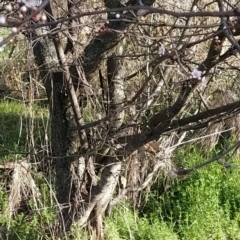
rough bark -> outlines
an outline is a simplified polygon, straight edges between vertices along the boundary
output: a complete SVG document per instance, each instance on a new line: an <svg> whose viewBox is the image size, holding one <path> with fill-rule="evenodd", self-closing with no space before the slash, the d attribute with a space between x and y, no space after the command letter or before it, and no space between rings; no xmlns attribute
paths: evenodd
<svg viewBox="0 0 240 240"><path fill-rule="evenodd" d="M102 176L97 185L92 189L91 196L89 200L89 203L87 208L83 215L78 222L80 226L83 226L89 219L90 218L93 224L93 225L96 229L96 236L98 240L103 239L102 216L106 209L108 204L111 199L115 189L121 169L121 161L118 161L118 159L114 157L110 158L109 156L109 159L105 161L105 166L103 171L102 172Z"/></svg>
<svg viewBox="0 0 240 240"><path fill-rule="evenodd" d="M68 206L64 207L61 213L63 217L64 224L68 228L71 223L69 212L69 205L72 199L76 200L77 196L73 196L72 182L76 180L79 184L79 179L73 178L74 174L72 170L72 162L77 161L76 157L71 157L71 154L78 153L79 143L78 134L69 133L69 128L72 124L72 122L77 123L81 120L79 116L75 114L75 119L68 116L73 112L69 112L69 97L74 90L72 84L68 84L69 78L66 74L68 71L63 65L64 73L57 70L59 66L66 63L64 59L64 54L56 33L55 38L44 37L39 40L33 47L36 62L40 69L42 78L44 81L50 105L51 125L51 133L52 153L54 158L56 173L56 183L57 197L59 202L63 207L67 202ZM84 216L92 211L96 218L95 225L97 229L97 235L100 239L102 235L102 215L106 208L110 200L116 185L121 164L114 158L104 160L104 167L103 176L93 192L89 205ZM93 40L85 49L82 59L86 77L90 77L103 61L103 57L115 47L122 39L122 35L113 31ZM114 69L111 80L111 115L119 119L117 124L113 124L112 128L115 130L120 127L123 117L124 111L118 111L124 98L123 83L121 68ZM86 162L88 158L78 160L82 162L77 167L79 171L75 171L80 180L84 181L83 175L86 170ZM111 28L119 30L125 29L129 25L121 21L116 23L111 23ZM51 7L49 4L46 9L52 15ZM73 109L77 103L70 101ZM74 193L81 194L81 191L78 190ZM119 2L115 0L115 4L119 6ZM83 150L86 154L86 145ZM36 33L36 37L41 34ZM79 122L80 126L84 122ZM108 2L111 6L113 3ZM73 70L76 71L75 65ZM80 221L84 220L83 216ZM114 155L114 151L110 152ZM82 141L82 146L85 144ZM81 140L81 133L79 137ZM121 61L114 59L115 61Z"/></svg>
<svg viewBox="0 0 240 240"><path fill-rule="evenodd" d="M72 159L67 157L67 152L70 147L71 143L67 137L68 131L68 121L66 117L66 113L68 108L67 97L67 92L64 80L64 76L63 73L56 70L58 65L58 59L56 49L51 39L47 37L43 37L34 44L33 45L33 50L36 62L39 67L41 76L44 82L45 87L49 102L51 123L51 141L52 155L54 160L51 160L55 163L56 177L56 184L57 198L60 204L64 204L69 203L70 197L70 191L71 187L72 175L70 169ZM64 220L65 219L69 218L68 213L68 209L66 206L61 213Z"/></svg>
<svg viewBox="0 0 240 240"><path fill-rule="evenodd" d="M111 21L111 19L117 20L116 19L115 15L109 14L108 18L110 21L109 27L112 31L101 35L93 39L90 43L85 49L81 57L81 59L85 74L86 77L89 81L94 76L99 67L103 62L104 57L106 57L113 49L123 38L122 32L126 29L131 25L131 21L123 21L120 18L119 21ZM104 0L105 6L108 8L117 8L123 6L120 1L114 0L113 1L109 0ZM156 1L154 0L143 1L144 4L150 6ZM131 15L131 20L135 18ZM74 67L70 68L74 71ZM129 5L131 2L129 0Z"/></svg>

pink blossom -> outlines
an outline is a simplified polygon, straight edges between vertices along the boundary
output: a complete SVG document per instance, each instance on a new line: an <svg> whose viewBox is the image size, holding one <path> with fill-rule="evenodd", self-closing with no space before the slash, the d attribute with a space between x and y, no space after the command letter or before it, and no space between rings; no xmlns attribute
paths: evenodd
<svg viewBox="0 0 240 240"><path fill-rule="evenodd" d="M44 21L48 20L47 19L47 16L44 14L41 15L41 20Z"/></svg>
<svg viewBox="0 0 240 240"><path fill-rule="evenodd" d="M31 8L36 7L39 3L39 1L37 0L22 0L22 2L27 8Z"/></svg>
<svg viewBox="0 0 240 240"><path fill-rule="evenodd" d="M200 71L196 69L195 69L190 73L192 74L190 74L192 78L196 79L201 80L202 75L202 71Z"/></svg>
<svg viewBox="0 0 240 240"><path fill-rule="evenodd" d="M13 11L12 10L12 5L8 4L5 6L5 10L9 12Z"/></svg>
<svg viewBox="0 0 240 240"><path fill-rule="evenodd" d="M0 24L5 24L6 23L6 19L4 15L2 14L0 14Z"/></svg>
<svg viewBox="0 0 240 240"><path fill-rule="evenodd" d="M26 11L27 13L27 8L24 4L22 7L21 5L20 11L25 13Z"/></svg>
<svg viewBox="0 0 240 240"><path fill-rule="evenodd" d="M204 76L201 81L201 85L204 87L207 87L208 82L206 78Z"/></svg>
<svg viewBox="0 0 240 240"><path fill-rule="evenodd" d="M17 27L13 27L12 30L13 33L17 33L18 32L18 28Z"/></svg>
<svg viewBox="0 0 240 240"><path fill-rule="evenodd" d="M161 57L162 56L164 55L166 50L165 51L165 47L161 42L158 50L158 53Z"/></svg>

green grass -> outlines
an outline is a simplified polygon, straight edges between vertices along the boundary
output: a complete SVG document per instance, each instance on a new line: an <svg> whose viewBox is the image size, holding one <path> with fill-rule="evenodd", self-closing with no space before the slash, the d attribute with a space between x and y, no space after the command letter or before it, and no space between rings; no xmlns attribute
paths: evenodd
<svg viewBox="0 0 240 240"><path fill-rule="evenodd" d="M36 105L27 105L21 102L13 101L7 101L2 99L0 102L0 141L0 162L7 161L22 160L22 158L26 157L26 154L16 154L25 151L30 151L29 147L31 138L30 133L32 129L33 135L34 141L41 141L41 135L44 135L44 122L46 122L48 117L48 110L44 107ZM4 189L0 187L0 226L5 227L10 226L11 231L8 237L9 240L26 239L53 239L46 235L46 231L56 218L56 205L49 187L45 178L37 175L38 174L32 174L41 194L37 203L30 199L24 199L24 205L19 207L16 214L9 219L8 204L8 193ZM3 188L11 187L12 171L8 172L3 169L0 169L0 177Z"/></svg>
<svg viewBox="0 0 240 240"><path fill-rule="evenodd" d="M174 232L178 234L179 238L184 240L197 239L201 236L201 239L217 239L221 240L234 239L240 239L239 227L240 223L239 213L240 201L240 194L238 190L240 183L240 172L236 169L225 169L220 165L214 162L213 164L194 173L185 180L178 180L176 184L167 192L155 199L156 194L152 194L152 198L147 204L145 210L149 216L156 218L161 218L168 224L174 224ZM192 166L197 163L207 161L201 155L197 149L189 150L180 152L178 154L179 161L187 162L187 165Z"/></svg>
<svg viewBox="0 0 240 240"><path fill-rule="evenodd" d="M41 141L40 137L43 135L43 130L44 121L47 121L48 114L48 110L45 108L41 108L36 105L32 106L23 104L21 102L13 101L0 100L0 113L1 111L0 120L0 160L8 159L12 156L11 153L23 152L28 144L28 138L30 138L30 131L34 130L33 132L35 141Z"/></svg>
<svg viewBox="0 0 240 240"><path fill-rule="evenodd" d="M21 104L18 103L13 101L12 102L6 101L0 101L0 113L1 111L0 120L0 139L1 143L0 154L6 153L6 151L22 151L24 148L24 142L26 138L26 128L25 130L26 118L28 110L28 109Z"/></svg>
<svg viewBox="0 0 240 240"><path fill-rule="evenodd" d="M115 239L116 240L156 240L160 239L175 240L191 240L198 239L215 240L236 240L240 239L240 215L239 211L240 205L240 194L239 190L240 180L240 173L238 169L226 169L221 165L217 163L213 163L207 167L193 173L185 180L178 179L166 192L162 192L163 179L159 179L159 183L154 186L148 196L147 200L143 205L140 212L134 211L129 203L125 202L119 204L110 217L106 217L104 222L105 238L107 240ZM41 143L41 135L44 129L42 119L48 117L48 112L46 108L35 105L26 105L20 102L0 100L0 109L1 113L0 118L0 161L8 160L14 156L11 152L24 151L27 149L26 145L29 140L29 128L33 128L33 138ZM45 184L43 179L37 181L40 187L42 207L40 211L36 207L30 200L28 203L28 207L31 213L26 214L20 213L15 216L11 221L11 227L12 231L8 239L47 239L43 229L46 225L50 225L55 216L55 209L52 205L51 195L49 191L49 186ZM191 167L198 163L205 161L215 154L219 153L219 149L204 158L197 148L183 148L176 153L175 157L180 166L187 167ZM6 208L8 199L4 192L0 190L0 225L5 226L9 223L6 213ZM88 239L87 233L77 227L73 226L71 233L76 239ZM238 164L239 159L235 158L232 164ZM218 148L226 147L226 144L220 144ZM21 159L21 153L18 158Z"/></svg>
<svg viewBox="0 0 240 240"><path fill-rule="evenodd" d="M196 240L200 239L205 240L240 240L240 211L240 194L239 190L240 180L240 173L238 169L226 169L218 163L213 164L194 173L185 180L178 179L166 192L162 192L163 179L159 179L159 183L154 186L149 194L146 202L141 209L141 214L132 210L129 204L123 204L118 206L113 212L112 216L106 219L106 223L105 230L107 239L130 239L134 240L161 239ZM187 148L179 151L176 155L177 161L183 166L189 167L206 160L196 148ZM239 160L236 156L233 163L237 164Z"/></svg>
<svg viewBox="0 0 240 240"><path fill-rule="evenodd" d="M0 226L6 227L10 225L10 232L8 235L8 240L19 240L17 239L25 240L34 239L48 240L52 239L50 232L47 236L46 229L49 229L54 222L56 218L56 208L51 202L48 185L42 183L40 186L41 197L38 200L38 204L34 203L29 200L27 207L24 211L19 210L17 214L16 214L10 218L9 217L8 211L7 207L8 201L6 194L0 189L0 208L1 206L0 215Z"/></svg>
<svg viewBox="0 0 240 240"><path fill-rule="evenodd" d="M162 239L173 240L177 240L178 238L177 234L173 232L173 226L163 221L159 218L153 218L145 216L141 217L138 212L132 209L129 203L125 202L119 205L112 213L111 217L105 219L105 228L106 240L138 240L142 239L143 240L157 240Z"/></svg>

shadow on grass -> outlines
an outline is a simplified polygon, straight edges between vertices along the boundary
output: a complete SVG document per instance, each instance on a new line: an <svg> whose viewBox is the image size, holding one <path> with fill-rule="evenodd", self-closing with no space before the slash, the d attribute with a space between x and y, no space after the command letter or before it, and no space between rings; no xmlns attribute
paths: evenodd
<svg viewBox="0 0 240 240"><path fill-rule="evenodd" d="M7 160L12 157L12 154L22 153L31 151L33 147L44 145L45 134L47 134L48 124L48 111L46 107L42 107L37 105L26 105L20 102L0 100L0 162Z"/></svg>

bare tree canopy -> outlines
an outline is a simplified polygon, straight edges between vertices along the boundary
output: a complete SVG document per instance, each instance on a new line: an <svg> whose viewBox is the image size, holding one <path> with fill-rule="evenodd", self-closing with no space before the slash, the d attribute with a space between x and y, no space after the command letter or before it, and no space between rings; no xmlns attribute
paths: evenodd
<svg viewBox="0 0 240 240"><path fill-rule="evenodd" d="M0 27L7 29L7 35L0 43L1 47L20 39L29 45L29 59L33 55L35 70L39 74L37 82L43 83L50 113L50 143L47 147L49 153L42 157L40 161L49 163L49 170L53 171L56 191L56 197L60 207L55 227L56 235L60 237L75 224L93 231L97 239L104 239L103 222L103 214L110 214L111 210L125 195L137 206L140 192L149 189L160 172L169 177L187 175L194 171L219 159L222 155L217 156L190 169L178 170L174 168L171 158L174 151L182 144L206 141L205 135L218 138L222 131L228 131L237 137L237 143L223 154L238 148L240 128L239 120L240 106L239 92L240 12L237 1L227 1L187 0L183 1L139 0L94 0L67 1L47 0L21 0L17 1L1 1ZM207 145L212 149L216 144L216 140Z"/></svg>

